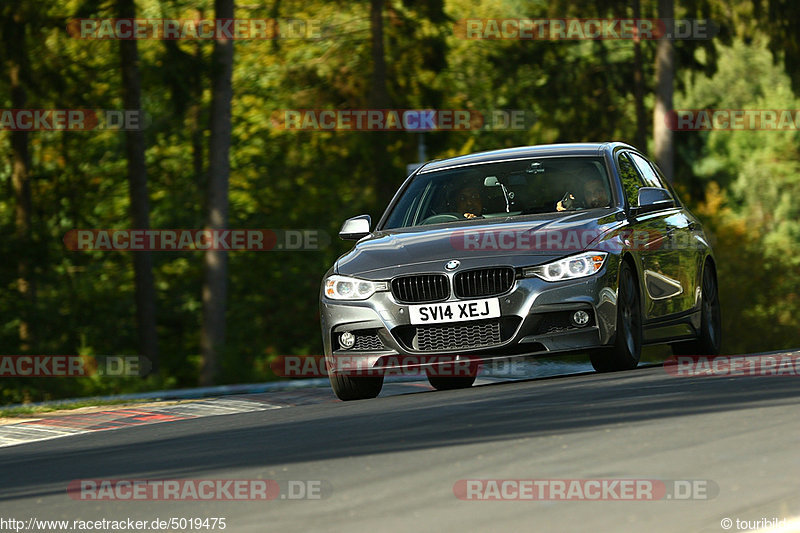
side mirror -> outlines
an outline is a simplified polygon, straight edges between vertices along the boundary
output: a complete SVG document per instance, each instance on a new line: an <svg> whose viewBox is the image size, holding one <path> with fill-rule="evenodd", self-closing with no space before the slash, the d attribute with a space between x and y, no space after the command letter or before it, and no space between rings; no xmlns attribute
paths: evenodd
<svg viewBox="0 0 800 533"><path fill-rule="evenodd" d="M371 219L370 215L361 215L346 220L342 226L339 233L339 237L344 240L358 240L364 237L370 233Z"/></svg>
<svg viewBox="0 0 800 533"><path fill-rule="evenodd" d="M638 206L633 209L636 214L646 213L674 207L675 203L670 193L667 189L656 187L641 187L638 191Z"/></svg>

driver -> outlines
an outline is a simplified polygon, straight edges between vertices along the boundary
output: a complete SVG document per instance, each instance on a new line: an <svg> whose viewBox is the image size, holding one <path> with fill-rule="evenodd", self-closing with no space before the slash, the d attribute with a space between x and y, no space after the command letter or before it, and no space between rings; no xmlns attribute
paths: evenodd
<svg viewBox="0 0 800 533"><path fill-rule="evenodd" d="M607 207L609 203L609 197L603 180L598 175L584 182L584 203L585 207L590 208Z"/></svg>
<svg viewBox="0 0 800 533"><path fill-rule="evenodd" d="M463 214L464 218L475 218L482 216L483 202L480 189L476 186L468 185L461 189L456 198L456 204L458 212Z"/></svg>
<svg viewBox="0 0 800 533"><path fill-rule="evenodd" d="M581 207L588 208L607 207L609 203L609 197L603 179L599 176L595 175L585 180L583 186L583 200L576 205L574 204L575 198L570 192L565 195L566 200L563 199L557 203L556 207L557 211L564 211L571 208Z"/></svg>

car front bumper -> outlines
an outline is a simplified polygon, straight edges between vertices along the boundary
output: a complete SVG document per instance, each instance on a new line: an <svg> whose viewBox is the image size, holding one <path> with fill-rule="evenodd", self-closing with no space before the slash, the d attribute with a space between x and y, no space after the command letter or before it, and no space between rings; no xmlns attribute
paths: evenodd
<svg viewBox="0 0 800 533"><path fill-rule="evenodd" d="M502 317L496 320L455 322L426 326L411 325L408 304L399 303L389 291L375 293L369 299L358 301L331 300L321 294L321 317L324 351L330 369L343 369L357 357L359 368L394 368L399 364L405 368L430 365L429 361L454 359L487 360L519 355L531 355L585 350L610 345L614 340L617 318L617 292L618 258L610 254L602 269L591 277L555 282L547 282L538 278L517 278L509 291L497 297ZM569 318L576 310L585 310L591 316L588 324L582 327L575 326ZM345 331L356 335L356 343L350 350L339 346L338 338ZM432 345L420 347L419 336L436 338ZM451 296L448 302L465 301Z"/></svg>

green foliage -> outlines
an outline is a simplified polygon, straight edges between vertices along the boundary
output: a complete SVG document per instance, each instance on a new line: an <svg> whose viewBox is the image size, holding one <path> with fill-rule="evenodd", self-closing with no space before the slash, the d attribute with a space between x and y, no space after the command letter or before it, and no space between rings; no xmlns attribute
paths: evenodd
<svg viewBox="0 0 800 533"><path fill-rule="evenodd" d="M684 156L688 173L681 177L693 192L693 197L703 202L698 208L716 235L716 246L724 316L725 350L733 353L796 347L800 321L800 207L800 132L796 130L775 131L715 130L698 134L677 134L696 138L678 138L679 152ZM729 47L719 46L719 70L712 78L701 78L689 83L686 95L677 99L675 107L690 109L800 109L800 100L791 91L789 77L773 62L764 42L760 39L746 45L739 40Z"/></svg>

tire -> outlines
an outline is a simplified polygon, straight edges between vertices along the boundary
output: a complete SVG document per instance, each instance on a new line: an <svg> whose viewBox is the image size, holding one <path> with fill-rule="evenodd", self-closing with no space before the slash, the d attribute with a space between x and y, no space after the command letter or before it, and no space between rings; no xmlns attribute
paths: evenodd
<svg viewBox="0 0 800 533"><path fill-rule="evenodd" d="M333 390L335 394L340 400L347 401L373 398L377 397L382 388L384 376L370 377L352 377L338 373L329 373L329 379Z"/></svg>
<svg viewBox="0 0 800 533"><path fill-rule="evenodd" d="M635 368L638 364L641 357L642 339L642 320L640 294L636 277L632 268L627 261L623 261L620 268L617 304L617 322L615 340L612 347L595 350L590 355L591 364L597 372L604 372L628 370Z"/></svg>
<svg viewBox="0 0 800 533"><path fill-rule="evenodd" d="M710 261L706 261L703 271L701 313L701 326L698 338L692 341L672 344L672 348L675 355L716 355L720 354L721 338L721 308L719 300L718 286L716 272Z"/></svg>

